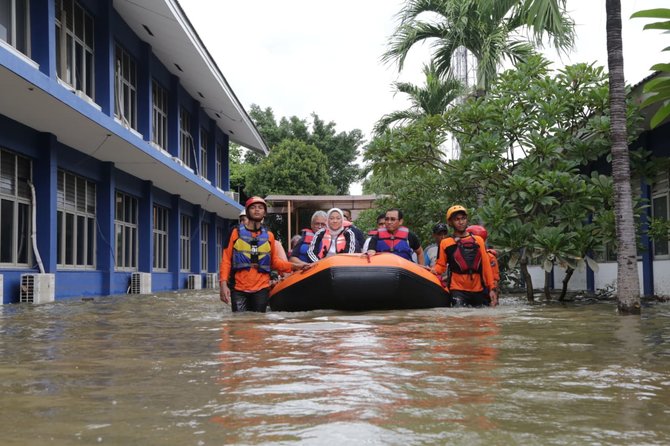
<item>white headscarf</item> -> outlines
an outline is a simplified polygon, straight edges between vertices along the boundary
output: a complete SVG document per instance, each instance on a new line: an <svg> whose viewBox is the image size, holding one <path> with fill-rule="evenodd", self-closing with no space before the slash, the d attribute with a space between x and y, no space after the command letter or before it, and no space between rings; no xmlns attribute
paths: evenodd
<svg viewBox="0 0 670 446"><path fill-rule="evenodd" d="M338 208L331 208L327 213L327 227L334 238L338 235L345 229L344 224L344 216L342 211ZM335 212L339 213L342 220L342 225L339 229L335 230L331 229L329 225L329 219L330 215L334 212Z"/></svg>

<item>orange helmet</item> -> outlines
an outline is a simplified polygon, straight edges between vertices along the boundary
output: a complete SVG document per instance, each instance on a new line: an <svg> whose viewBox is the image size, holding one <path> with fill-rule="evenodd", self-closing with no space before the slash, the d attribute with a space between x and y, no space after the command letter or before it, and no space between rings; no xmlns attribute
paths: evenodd
<svg viewBox="0 0 670 446"><path fill-rule="evenodd" d="M466 208L460 205L453 205L455 206L451 206L447 211L446 216L447 223L448 222L453 214L457 212L462 212L466 214L467 217L467 212Z"/></svg>
<svg viewBox="0 0 670 446"><path fill-rule="evenodd" d="M480 236L485 242L488 234L486 228L480 225L473 225L468 227L466 231L474 235Z"/></svg>
<svg viewBox="0 0 670 446"><path fill-rule="evenodd" d="M497 251L494 249L488 249L487 252L497 258Z"/></svg>
<svg viewBox="0 0 670 446"><path fill-rule="evenodd" d="M245 206L245 212L249 210L247 209L253 204L259 203L263 204L264 208L267 213L267 204L263 198L257 196L253 196L246 201Z"/></svg>

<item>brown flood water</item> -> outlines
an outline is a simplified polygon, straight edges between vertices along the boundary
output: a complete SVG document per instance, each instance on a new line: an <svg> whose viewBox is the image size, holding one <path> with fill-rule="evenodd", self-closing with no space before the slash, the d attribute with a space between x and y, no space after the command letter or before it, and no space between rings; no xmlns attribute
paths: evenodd
<svg viewBox="0 0 670 446"><path fill-rule="evenodd" d="M13 305L0 306L0 445L214 445L233 444L256 445L444 445L670 445L670 303L644 307L642 317L619 317L613 303L530 306L507 298L497 309L443 309L363 313L319 312L251 314L231 314L212 290L150 296L125 296L97 299L91 302L71 301L39 306Z"/></svg>

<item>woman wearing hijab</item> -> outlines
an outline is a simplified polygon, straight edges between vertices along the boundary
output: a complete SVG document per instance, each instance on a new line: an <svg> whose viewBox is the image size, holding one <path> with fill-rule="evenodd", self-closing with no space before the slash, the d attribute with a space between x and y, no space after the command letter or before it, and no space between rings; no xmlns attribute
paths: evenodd
<svg viewBox="0 0 670 446"><path fill-rule="evenodd" d="M315 233L307 253L310 260L316 262L322 258L331 256L340 253L353 253L360 252L360 247L357 245L355 233L350 229L350 225L345 220L342 211L338 208L332 208L327 213L327 225Z"/></svg>

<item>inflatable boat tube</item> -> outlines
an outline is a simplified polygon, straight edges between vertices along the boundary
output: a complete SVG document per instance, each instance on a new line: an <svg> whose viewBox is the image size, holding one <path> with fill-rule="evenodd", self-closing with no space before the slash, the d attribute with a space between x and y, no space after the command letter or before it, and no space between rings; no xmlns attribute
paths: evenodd
<svg viewBox="0 0 670 446"><path fill-rule="evenodd" d="M295 273L280 282L271 290L269 304L272 311L307 311L319 309L358 311L397 309L417 309L450 306L450 298L437 277L429 271L414 263L390 253L380 253L368 258L359 254L339 254L322 260L309 270Z"/></svg>

